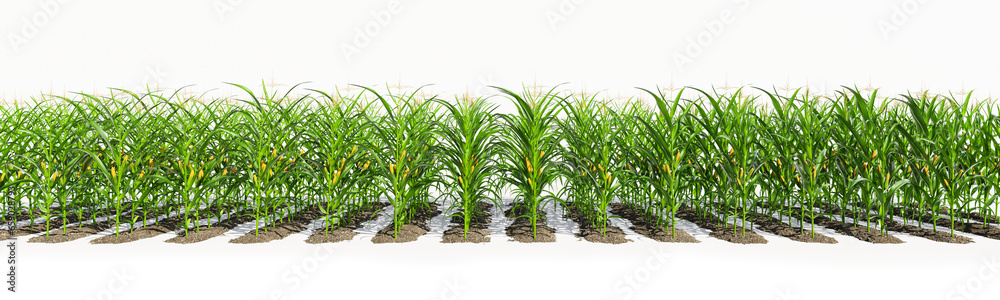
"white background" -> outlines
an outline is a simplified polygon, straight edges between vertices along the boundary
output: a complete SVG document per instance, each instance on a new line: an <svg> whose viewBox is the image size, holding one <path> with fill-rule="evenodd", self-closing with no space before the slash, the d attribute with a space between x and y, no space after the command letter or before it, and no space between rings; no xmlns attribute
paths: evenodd
<svg viewBox="0 0 1000 300"><path fill-rule="evenodd" d="M440 94L488 94L487 84L519 89L523 83L550 86L566 82L571 90L606 91L610 96L633 95L635 86L708 86L812 87L817 93L830 93L839 86L882 87L890 94L922 90L940 93L978 90L984 99L993 89L1000 93L1000 59L997 55L1000 23L994 14L1000 6L996 1L857 1L774 1L752 0L706 1L588 1L584 0L442 1L273 1L245 0L103 1L40 0L36 1L4 1L0 10L0 31L5 36L0 48L0 93L7 100L60 91L100 93L110 86L144 90L145 85L171 89L194 83L198 92L217 88L220 94L234 93L222 81L259 86L262 80L288 85L310 81L310 87L328 90L351 83L385 88L386 84L409 86L434 85L429 91Z"/></svg>
<svg viewBox="0 0 1000 300"><path fill-rule="evenodd" d="M221 82L259 85L262 80L281 88L310 80L308 87L326 89L354 84L370 86L435 84L428 90L441 94L489 94L488 84L518 89L522 84L552 86L567 81L573 91L606 92L608 96L633 95L635 86L712 86L809 87L824 94L842 85L885 88L889 94L927 89L934 93L977 91L979 98L1000 90L1000 59L997 55L1000 1L762 1L559 1L555 0L461 1L327 1L197 0L151 1L3 1L0 6L0 94L5 101L69 92L102 93L109 87L140 89L149 86L170 89L196 83L196 91L214 90L219 96L235 92ZM189 297L193 299L272 299L267 295L277 289L292 298L320 295L359 298L439 299L536 298L621 299L709 298L790 299L998 299L1000 274L993 272L1000 242L981 238L971 245L949 245L901 235L906 245L874 245L836 234L839 245L809 245L765 235L772 243L760 246L734 245L696 234L703 243L688 245L661 244L643 239L622 246L595 245L561 234L558 243L547 245L509 244L500 234L488 245L441 245L433 235L405 245L373 245L364 238L325 247L305 244L301 234L277 242L252 246L227 244L229 236L194 245L165 244L168 235L128 245L90 245L91 238L55 245L19 243L21 299L132 299ZM669 251L666 267L644 268L651 251ZM286 274L314 261L319 264L302 276ZM623 289L624 283L647 272L646 281ZM977 292L963 296L958 290L978 286Z"/></svg>

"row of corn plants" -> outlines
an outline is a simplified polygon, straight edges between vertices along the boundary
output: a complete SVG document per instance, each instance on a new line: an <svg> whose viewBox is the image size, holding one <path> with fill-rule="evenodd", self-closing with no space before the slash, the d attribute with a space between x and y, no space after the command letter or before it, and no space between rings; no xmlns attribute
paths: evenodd
<svg viewBox="0 0 1000 300"><path fill-rule="evenodd" d="M761 89L742 89L729 94L690 88L675 94L641 88L642 97L622 99L548 91L498 89L498 99L458 97L453 100L360 87L355 94L309 90L304 96L295 94L297 86L283 92L232 84L245 94L234 99L206 99L173 93L109 90L109 96L79 94L74 97L39 96L28 103L0 107L0 190L11 199L2 208L17 218L44 220L46 234L67 224L105 221L116 230L156 224L167 214L182 219L181 231L200 230L204 220L238 216L252 216L256 234L313 208L321 212L326 232L344 224L358 209L383 201L391 203L394 233L434 203L447 198L449 216L459 216L467 233L482 201L502 205L502 195L513 196L514 217L528 220L535 234L547 206L570 202L603 234L609 225L608 205L619 202L637 209L656 224L674 231L682 208L733 225L733 233L744 235L754 226L750 213L794 217L800 230L815 232L815 219L824 216L885 233L894 217L923 224L925 217L950 219L950 231L974 218L997 223L1000 135L996 103L943 95L911 94L888 97L847 87L829 97L798 90L787 94ZM499 112L499 101L513 104L514 111Z"/></svg>

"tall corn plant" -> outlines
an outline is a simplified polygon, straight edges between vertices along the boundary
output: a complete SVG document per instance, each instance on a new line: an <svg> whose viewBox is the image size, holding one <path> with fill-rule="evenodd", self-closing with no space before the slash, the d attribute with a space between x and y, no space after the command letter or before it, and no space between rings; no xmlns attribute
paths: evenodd
<svg viewBox="0 0 1000 300"><path fill-rule="evenodd" d="M338 93L334 95L315 90L323 96L315 104L317 105L306 125L304 146L309 149L306 160L313 164L312 172L317 181L321 202L319 206L326 222L326 233L351 217L349 214L352 208L360 208L365 201L362 196L365 183L373 180L370 168L372 163L369 149L373 146L368 142L373 138L367 135L371 131L366 128L369 124L363 114L368 111L373 102L363 100L359 97L344 97Z"/></svg>
<svg viewBox="0 0 1000 300"><path fill-rule="evenodd" d="M24 140L20 138L21 134L17 129L22 123L21 121L24 115L24 111L18 106L12 107L0 106L0 160L0 198L4 202L0 205L1 209L2 219L3 223L12 222L16 224L21 207L21 202L17 192L19 183L17 176L19 170L15 168L15 162L18 160L16 150ZM8 215L12 215L13 219L8 219Z"/></svg>
<svg viewBox="0 0 1000 300"><path fill-rule="evenodd" d="M642 149L650 148L649 140L641 133L646 131L640 119L650 123L654 115L646 102L630 97L618 110L618 117L614 121L619 130L628 134L619 139L618 150L621 157L619 159L624 166L625 172L620 173L619 180L622 185L619 195L620 202L625 205L645 209L652 189L646 184L642 177L648 174L643 167L645 159Z"/></svg>
<svg viewBox="0 0 1000 300"><path fill-rule="evenodd" d="M1000 138L1000 118L998 118L991 99L985 106L986 114L986 119L983 126L987 140L983 142L985 146L983 159L985 162L980 173L982 177L982 187L979 192L984 199L980 210L982 215L986 217L985 223L989 226L991 214L998 224L1000 224Z"/></svg>
<svg viewBox="0 0 1000 300"><path fill-rule="evenodd" d="M274 91L267 91L266 85L260 98L247 87L236 84L230 84L241 89L249 95L249 100L239 100L244 106L230 113L235 114L234 129L235 133L244 138L237 141L234 148L238 149L237 159L245 164L241 168L240 179L244 182L243 193L248 200L250 213L255 219L254 235L259 235L262 220L264 224L263 230L267 232L267 225L277 221L276 217L280 207L288 207L289 213L285 217L290 219L301 206L296 207L291 194L299 178L294 169L291 173L288 169L296 165L292 158L304 153L300 146L305 105L301 104L308 98L291 99L291 103L283 103L295 87L291 88L282 96Z"/></svg>
<svg viewBox="0 0 1000 300"><path fill-rule="evenodd" d="M638 117L634 120L640 124L646 146L635 149L638 155L643 159L639 169L646 171L640 174L641 182L648 185L651 189L647 213L652 216L656 226L668 226L672 237L676 237L676 214L683 203L682 192L691 184L688 170L691 165L685 162L690 159L686 144L693 134L687 130L691 127L684 125L685 119L689 117L690 106L681 105L683 89L671 100L666 97L661 90L657 93L639 88L651 96L655 100L654 114L651 119Z"/></svg>
<svg viewBox="0 0 1000 300"><path fill-rule="evenodd" d="M430 208L430 187L437 179L440 166L434 162L440 151L434 132L440 121L434 101L428 101L416 97L417 91L407 94L396 95L388 94L388 99L371 88L361 87L375 96L383 106L386 114L377 119L369 117L369 122L373 123L380 148L376 150L374 155L379 162L379 174L386 187L381 194L387 198L394 208L392 219L394 225L393 238L398 238L398 233L406 223L410 221L420 208Z"/></svg>
<svg viewBox="0 0 1000 300"><path fill-rule="evenodd" d="M851 172L864 179L859 184L861 202L859 206L868 211L875 211L875 216L866 217L866 228L871 229L871 219L877 218L877 226L883 234L887 233L885 221L890 216L895 197L904 185L909 183L908 179L899 177L897 168L901 167L900 159L901 155L899 146L901 139L894 133L898 122L898 112L889 109L888 101L877 102L877 91L866 97L854 89L845 87L846 91L841 91L843 102L835 104L833 108L841 112L835 114L837 130L845 132L847 137L838 147L856 169ZM855 223L859 215L854 215Z"/></svg>
<svg viewBox="0 0 1000 300"><path fill-rule="evenodd" d="M759 200L756 190L759 183L759 164L762 151L757 137L756 108L753 98L742 94L742 89L729 96L719 95L713 96L702 90L691 88L700 92L710 104L709 110L696 106L698 114L697 121L704 130L701 134L705 141L697 144L710 158L709 170L713 173L706 181L712 183L718 203L717 208L722 210L725 216L723 223L731 216L741 216L743 230L739 233L734 225L734 234L746 235L747 212L755 208Z"/></svg>
<svg viewBox="0 0 1000 300"><path fill-rule="evenodd" d="M564 100L554 92L555 87L544 94L535 95L526 89L520 94L494 86L514 104L518 114L503 115L505 126L501 136L503 150L501 158L505 175L504 180L515 189L515 206L522 207L525 213L514 218L527 218L532 226L532 237L537 239L537 223L540 217L539 211L554 199L553 194L543 195L543 190L558 178L558 160L554 154L559 148L560 139L557 134L557 115L562 109L559 103Z"/></svg>
<svg viewBox="0 0 1000 300"><path fill-rule="evenodd" d="M66 99L57 97L37 104L32 110L33 118L27 129L20 129L31 147L25 149L21 155L28 164L24 173L29 192L29 210L38 209L46 222L46 236L49 236L51 218L58 216L65 220L71 194L78 181L70 172L79 164L82 154L76 150L82 147L80 132L84 127L79 124L77 118L79 112L70 105L61 101ZM53 206L60 203L59 211L54 211ZM100 204L94 203L91 208L96 209Z"/></svg>
<svg viewBox="0 0 1000 300"><path fill-rule="evenodd" d="M563 106L568 116L559 122L560 132L567 146L563 159L564 176L568 181L567 188L574 205L578 207L592 223L591 225L605 235L609 219L607 208L615 198L620 196L619 192L622 185L620 179L626 171L621 156L621 141L623 128L617 120L622 118L607 103L596 100L596 95L578 98Z"/></svg>
<svg viewBox="0 0 1000 300"><path fill-rule="evenodd" d="M490 103L484 98L461 98L454 104L441 100L437 101L447 109L448 121L444 123L435 131L442 140L441 151L441 163L447 172L442 178L448 197L454 200L452 206L448 209L458 208L462 210L449 215L463 219L463 238L467 238L471 222L485 213L478 210L478 203L483 202L491 202L499 208L500 195L497 186L498 165L496 161L498 154L501 150L497 136L501 129L498 119L494 112L496 106Z"/></svg>
<svg viewBox="0 0 1000 300"><path fill-rule="evenodd" d="M183 214L183 228L185 236L189 234L189 227L195 227L197 232L201 229L192 224L201 217L202 207L210 208L217 189L230 178L228 169L222 167L227 157L226 152L234 149L221 137L225 134L236 135L226 125L231 114L220 115L216 108L221 102L204 103L190 99L177 99L180 101L164 101L167 109L166 121L162 123L159 141L167 151L159 158L164 160L165 166L158 166L152 156L146 160L147 167L163 170L151 176L172 188L178 200L175 205L179 215ZM139 172L140 178L144 170L133 170Z"/></svg>
<svg viewBox="0 0 1000 300"><path fill-rule="evenodd" d="M798 128L799 134L793 140L794 153L789 161L793 163L793 171L799 198L800 215L809 218L811 236L815 238L815 220L818 216L817 209L823 209L821 193L827 185L828 163L831 153L830 146L830 137L827 129L831 115L828 111L829 107L821 104L820 98L812 97L807 92L799 99L794 98L789 108L794 126ZM800 222L800 228L804 230L804 226Z"/></svg>
<svg viewBox="0 0 1000 300"><path fill-rule="evenodd" d="M969 212L975 212L980 214L988 225L996 199L995 194L991 196L991 177L996 177L991 172L995 165L994 161L998 151L995 144L1000 142L996 140L997 134L993 119L992 112L989 102L985 101L969 105L973 109L968 113L966 128L971 128L970 143L967 147L972 165L968 168L970 176L974 176L972 182L973 188L972 203L969 208Z"/></svg>
<svg viewBox="0 0 1000 300"><path fill-rule="evenodd" d="M911 156L918 171L914 175L920 177L924 194L930 197L932 211L936 212L941 210L941 204L945 205L951 220L951 235L954 231L956 215L965 210L971 201L972 184L978 178L974 171L981 162L979 157L973 157L972 150L973 136L985 133L966 120L973 118L967 113L978 113L978 108L970 108L969 97L961 103L947 97L914 97L906 94L904 100L911 117L909 126L897 125L897 131L908 140L911 146ZM936 230L936 222L933 222Z"/></svg>
<svg viewBox="0 0 1000 300"><path fill-rule="evenodd" d="M792 163L797 152L796 145L796 137L802 133L796 125L791 111L796 107L794 99L797 99L798 90L788 97L784 97L758 88L768 97L772 105L758 120L761 136L764 141L762 149L764 153L761 166L762 178L762 190L766 198L765 211L776 210L780 216L784 213L791 213L795 190L794 163ZM803 221L800 217L800 229Z"/></svg>
<svg viewBox="0 0 1000 300"><path fill-rule="evenodd" d="M136 166L136 152L148 149L145 145L136 144L142 139L134 136L149 127L142 123L145 119L136 115L136 111L123 100L113 97L103 99L87 94L81 94L86 100L80 104L67 99L77 110L87 112L81 121L80 128L87 131L80 134L81 138L85 138L88 144L98 146L94 150L86 149L77 149L86 155L84 162L87 168L94 168L95 173L90 174L92 186L96 193L96 198L110 204L114 210L114 215L111 216L114 221L116 237L120 234L123 214L134 209L135 199L129 199L129 192L135 190L136 177L139 173ZM137 216L127 220L130 225L135 223ZM138 168L142 169L142 162Z"/></svg>

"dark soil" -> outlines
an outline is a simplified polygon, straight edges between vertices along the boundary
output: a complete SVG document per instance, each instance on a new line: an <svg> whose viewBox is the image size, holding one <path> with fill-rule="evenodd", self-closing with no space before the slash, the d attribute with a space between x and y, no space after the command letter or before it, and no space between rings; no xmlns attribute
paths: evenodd
<svg viewBox="0 0 1000 300"><path fill-rule="evenodd" d="M61 243L75 240L96 234L113 227L114 226L113 222L109 220L109 221L98 222L97 224L86 224L81 227L79 226L71 226L66 228L65 232L61 229L54 229L49 232L49 236L42 235L34 237L28 240L28 242L35 243Z"/></svg>
<svg viewBox="0 0 1000 300"><path fill-rule="evenodd" d="M969 219L983 223L988 223L996 225L1000 223L1000 219L995 216L989 216L988 219L978 212L966 213L956 212L956 216L957 216L961 219ZM947 209L941 209L938 213L945 216L949 215L949 214Z"/></svg>
<svg viewBox="0 0 1000 300"><path fill-rule="evenodd" d="M121 232L118 236L110 235L100 237L91 241L92 244L118 244L132 242L143 239L154 237L163 234L183 229L184 221L184 214L167 218L155 223L147 222L147 226L143 226L141 222L137 222L135 226L142 226L133 228L129 231ZM211 215L211 212L216 212L220 207L214 206L200 211L198 215ZM192 217L197 214L191 213Z"/></svg>
<svg viewBox="0 0 1000 300"><path fill-rule="evenodd" d="M320 209L315 206L311 206L295 214L294 218L275 224L264 224L263 228L250 232L240 237L230 240L229 243L242 244L249 244L264 243L282 239L288 236L308 229L307 226L311 221L322 216Z"/></svg>
<svg viewBox="0 0 1000 300"><path fill-rule="evenodd" d="M808 229L804 230L785 223L774 217L754 212L746 212L747 218L753 221L756 228L769 233L785 237L796 241L810 243L817 243L834 244L838 243L834 238L818 233L814 233Z"/></svg>
<svg viewBox="0 0 1000 300"><path fill-rule="evenodd" d="M533 237L531 224L529 218L518 218L510 225L505 230L506 234L511 237L511 241L516 241L524 243L532 243L555 242L555 229L546 224L547 217L545 211L540 211L536 226L536 233ZM505 216L510 219L514 219L517 216L526 214L528 209L523 206L516 206L505 211Z"/></svg>
<svg viewBox="0 0 1000 300"><path fill-rule="evenodd" d="M722 222L720 218L710 212L706 213L706 217L703 218L701 213L694 210L686 206L682 206L677 213L677 217L681 218L696 224L701 227L711 231L710 236L733 243L744 244L766 244L768 241L763 237L749 229L745 230L740 226L731 225L726 222Z"/></svg>
<svg viewBox="0 0 1000 300"><path fill-rule="evenodd" d="M429 203L429 206L422 206L417 209L411 220L396 232L394 224L390 224L381 230L372 238L372 242L377 244L386 243L402 243L415 241L421 236L427 233L430 229L426 224L430 219L442 213L437 203Z"/></svg>
<svg viewBox="0 0 1000 300"><path fill-rule="evenodd" d="M972 243L973 240L967 237L961 236L953 236L946 232L942 231L936 231L908 224L906 225L902 224L888 218L882 221L886 224L887 230L891 231L904 233L923 238L939 242L962 244ZM869 217L866 213L849 210L844 210L844 214L847 216L855 216L856 212L860 223L860 220L865 220ZM840 215L840 209L834 208L829 208L826 210L835 215ZM876 222L877 216L872 217L873 222Z"/></svg>
<svg viewBox="0 0 1000 300"><path fill-rule="evenodd" d="M228 218L213 225L202 225L196 228L189 228L186 233L181 230L176 237L166 240L167 243L187 244L200 242L222 235L227 232L240 225L254 220L253 216L246 215L250 210L246 210L230 214Z"/></svg>
<svg viewBox="0 0 1000 300"><path fill-rule="evenodd" d="M46 230L46 224L44 221L39 223L26 226L19 227L13 230L13 236L10 235L10 231L6 230L0 231L0 239L4 239L12 237L16 237L40 233L44 233ZM62 217L53 217L49 223L50 235L57 231L61 233L61 229L68 224L78 223L82 221L76 214L72 214L66 217L65 223ZM82 215L83 222L109 215L109 211L97 211L93 219L90 212L83 212ZM39 215L35 215L35 218L39 218ZM79 226L73 225L74 228Z"/></svg>
<svg viewBox="0 0 1000 300"><path fill-rule="evenodd" d="M867 228L853 225L853 224L835 221L826 216L816 216L814 224L834 230L841 234L851 236L863 241L878 244L900 244L905 242L889 234L884 234L876 228ZM798 212L798 207L792 210L793 217L808 221L810 219L803 216Z"/></svg>
<svg viewBox="0 0 1000 300"><path fill-rule="evenodd" d="M182 223L182 218L175 216L173 217L162 220L155 225L151 224L132 230L120 232L117 237L113 234L100 237L91 241L92 244L118 244L130 242L153 237L166 233L175 231L171 228L175 228L178 224ZM135 225L141 226L141 221Z"/></svg>
<svg viewBox="0 0 1000 300"><path fill-rule="evenodd" d="M1000 224L1000 219L996 216L990 216L989 215L988 220L984 216L977 212L973 212L969 214L968 213L967 218L980 222L984 223L988 223L996 225L996 224Z"/></svg>
<svg viewBox="0 0 1000 300"><path fill-rule="evenodd" d="M594 225L595 222L585 214L583 208L568 201L566 216L575 222L579 224L580 232L576 233L576 236L590 242L613 244L620 244L633 241L625 238L626 236L623 230L610 224L611 223L606 221L603 235L600 227Z"/></svg>
<svg viewBox="0 0 1000 300"><path fill-rule="evenodd" d="M662 242L683 243L701 243L688 233L682 230L665 226L660 228L647 220L645 215L638 210L629 205L618 203L611 203L611 209L612 214L622 217L630 221L633 225L630 229L651 239Z"/></svg>
<svg viewBox="0 0 1000 300"><path fill-rule="evenodd" d="M200 242L222 235L238 226L255 220L253 216L248 215L253 210L248 209L230 214L228 218L213 225L201 225L195 228L189 228L186 230L180 229L177 236L165 241L170 243L187 244ZM276 211L288 206L283 204L275 208ZM229 206L223 206L223 208L230 211L235 208Z"/></svg>
<svg viewBox="0 0 1000 300"><path fill-rule="evenodd" d="M993 239L1000 239L1000 227L976 223L967 223L957 218L954 222L954 230L965 232ZM919 215L919 220L925 223L929 223L936 224L941 230L937 232L942 232L951 237L950 230L952 226L952 220L944 216L938 217L935 221L935 216L925 213L918 213L912 209L906 209L908 218L912 218Z"/></svg>
<svg viewBox="0 0 1000 300"><path fill-rule="evenodd" d="M358 234L354 230L361 227L361 224L376 217L378 212L384 209L390 203L382 202L370 202L358 208L355 208L353 212L349 213L352 217L348 219L341 220L341 224L334 229L324 228L315 228L313 234L305 241L310 244L329 243L333 243L351 240Z"/></svg>
<svg viewBox="0 0 1000 300"><path fill-rule="evenodd" d="M82 238L99 233L112 228L115 226L113 218L100 222L81 225L73 225L64 228L60 227L54 227L48 232L48 236L42 235L31 238L27 242L44 243L58 243L67 242ZM119 218L122 220L132 219L137 213L125 213ZM69 220L72 222L78 219L74 216ZM62 224L60 217L59 223ZM41 224L44 228L44 223Z"/></svg>
<svg viewBox="0 0 1000 300"><path fill-rule="evenodd" d="M445 231L442 239L442 243L486 243L491 241L489 235L491 232L487 230L488 224L492 222L493 209L493 205L489 203L480 201L476 206L476 210L483 213L473 215L470 219L470 225L467 235L464 230L464 218L460 216L452 216L451 221L451 227ZM460 209L458 213L463 213L465 209Z"/></svg>

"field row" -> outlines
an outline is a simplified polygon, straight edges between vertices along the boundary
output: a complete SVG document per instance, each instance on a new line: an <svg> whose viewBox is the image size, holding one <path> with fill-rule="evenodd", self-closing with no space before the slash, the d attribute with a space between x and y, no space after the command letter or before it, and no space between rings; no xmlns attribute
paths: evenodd
<svg viewBox="0 0 1000 300"><path fill-rule="evenodd" d="M156 92L140 93L115 89L111 96L45 97L26 105L0 106L0 192L5 195L2 220L43 220L25 231L44 232L44 239L72 231L64 225L88 221L92 228L76 226L75 236L90 235L112 227L115 239L136 234L123 228L138 228L145 235L181 229L183 240L196 240L252 221L253 232L284 237L320 220L323 232L350 236L351 228L385 206L392 225L383 229L385 241L404 241L421 232L422 223L440 211L458 223L462 241L482 239L483 222L492 216L483 206L502 207L499 198L514 196L507 213L515 239L528 242L554 239L545 223L547 208L564 207L586 237L611 242L619 241L623 229L610 226L613 215L626 216L665 240L691 240L674 230L681 222L692 222L724 239L750 243L763 241L752 230L773 230L800 241L831 242L816 232L814 224L875 242L897 242L888 232L910 232L939 241L962 242L956 230L994 235L1000 209L1000 121L994 101L921 94L887 96L845 88L832 97L815 96L804 90L784 94L760 89L723 94L688 88L675 93L642 89L646 98L617 99L558 90L517 92L497 87L499 97L483 98L422 96L418 91L404 93L380 92L363 86L356 94L308 90L306 96L290 97L296 86L284 92L233 85L246 93L239 99L200 99ZM257 234L244 239L249 242L270 239ZM500 112L498 103L511 106L511 112Z"/></svg>
<svg viewBox="0 0 1000 300"><path fill-rule="evenodd" d="M199 226L186 232L179 215L170 213L158 216L148 223L119 229L115 236L115 224L105 215L95 218L96 222L84 221L56 225L47 233L42 219L21 220L16 230L0 232L0 238L30 236L28 243L62 243L93 236L91 244L117 244L133 242L166 234L172 237L165 242L183 244L196 243L225 236L241 235L228 242L240 244L264 243L282 239L293 234L308 234L307 243L335 243L353 240L359 233L372 234L373 243L400 243L411 242L432 231L442 235L441 243L488 243L493 233L503 233L512 241L531 243L556 241L557 226L583 240L598 243L618 244L631 242L626 233L642 235L655 241L673 243L699 243L692 233L708 232L711 237L739 244L763 244L769 241L755 232L765 232L799 242L837 244L836 238L805 229L819 227L821 232L833 232L870 243L887 244L904 243L893 234L905 234L939 242L963 244L974 242L970 235L1000 240L1000 227L982 224L982 220L959 224L958 229L966 234L954 235L933 229L935 225L948 226L951 221L941 213L926 212L917 220L898 218L886 221L891 233L865 228L859 221L866 218L865 211L844 211L844 217L822 217L814 224L795 217L780 217L775 213L760 209L750 212L747 221L754 224L756 231L735 231L743 220L738 218L723 220L716 211L696 211L682 207L678 228L659 227L647 221L638 208L614 202L607 213L623 221L609 222L602 232L593 226L577 205L559 205L543 210L537 237L533 236L529 222L514 220L514 206L505 202L500 208L488 203L481 203L475 208L483 217L472 221L470 230L466 233L462 218L455 216L449 219L433 204L402 227L398 237L394 237L391 216L393 208L385 202L373 202L344 225L332 230L325 225L318 206L282 209L271 218L256 220L238 212L225 213L219 218L211 217L198 220ZM200 211L209 216L210 207L202 207ZM832 211L831 215L839 215L841 211ZM267 226L259 226L265 222L272 222Z"/></svg>

